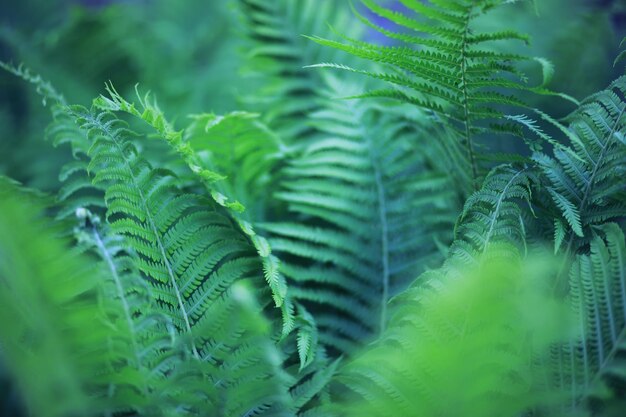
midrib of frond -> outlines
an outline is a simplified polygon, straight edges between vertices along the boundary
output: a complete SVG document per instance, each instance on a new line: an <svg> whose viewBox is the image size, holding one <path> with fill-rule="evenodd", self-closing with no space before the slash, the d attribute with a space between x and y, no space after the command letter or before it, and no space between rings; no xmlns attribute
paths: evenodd
<svg viewBox="0 0 626 417"><path fill-rule="evenodd" d="M624 106L616 118L615 122L612 126L610 131L605 140L601 148L601 151L595 164L589 179L585 187L581 201L578 207L578 211L582 217L583 212L587 207L589 198L590 198L598 171L604 162L609 150L614 142L613 138L616 136L615 134L622 118L626 111L626 106ZM570 253L575 239L575 234L571 232L565 252L566 257L564 258L556 278L554 286L554 290L558 289L559 284L565 271L567 264L567 257Z"/></svg>
<svg viewBox="0 0 626 417"><path fill-rule="evenodd" d="M139 184L128 159L120 144L116 135L109 130L109 126L101 123L93 117L90 117L91 122L99 126L100 130L105 133L112 141L123 160L132 182L132 184L138 194L149 225L154 237L171 282L172 287L175 293L181 314L185 324L185 329L191 337L190 340L192 352L196 359L200 359L195 343L187 311L186 311L180 290L176 281L176 278L171 265L157 227L154 221L153 215L149 209L145 195Z"/></svg>
<svg viewBox="0 0 626 417"><path fill-rule="evenodd" d="M626 342L626 325L624 325L619 334L618 334L612 347L604 361L603 361L599 367L600 371L596 373L596 374L589 386L593 386L598 380L601 376L601 370L605 368L613 359L616 355L620 347L625 340ZM616 251L615 255L619 258L619 265L623 265L626 263L623 258L624 254L620 251ZM622 298L626 293L626 287L625 289L623 280L620 284L620 288L622 293ZM626 301L626 298L623 298L623 301ZM626 315L626 307L624 312ZM622 110L622 115L624 112Z"/></svg>
<svg viewBox="0 0 626 417"><path fill-rule="evenodd" d="M131 343L137 368L141 367L141 362L139 352L139 348L135 337L136 331L132 317L129 304L116 266L113 260L113 256L109 252L104 243L97 228L93 225L92 230L92 234L100 255L105 262L115 283L116 289L124 311L124 316L130 331Z"/></svg>
<svg viewBox="0 0 626 417"><path fill-rule="evenodd" d="M503 189L498 198L497 202L490 220L490 225L488 230L485 236L483 249L482 253L485 254L487 251L497 220L499 216L500 208L507 194L508 190L512 185L516 179L526 171L525 169L519 171L511 178Z"/></svg>
<svg viewBox="0 0 626 417"><path fill-rule="evenodd" d="M478 186L477 181L478 176L477 172L470 121L469 96L468 91L467 68L468 59L467 54L469 27L471 19L471 15L474 6L469 5L465 15L464 24L464 32L461 40L462 44L461 51L461 65L460 69L461 73L461 89L463 97L462 106L463 106L465 143L470 164L472 171L472 184L475 191Z"/></svg>
<svg viewBox="0 0 626 417"><path fill-rule="evenodd" d="M599 380L602 376L602 370L606 368L609 363L614 359L622 343L622 342L626 340L626 325L620 332L612 346L609 352L600 365L592 380L588 385L588 387L593 387Z"/></svg>
<svg viewBox="0 0 626 417"><path fill-rule="evenodd" d="M380 165L374 151L375 146L373 140L366 130L363 123L359 123L361 134L368 146L368 153L374 174L376 188L377 204L381 235L380 237L381 247L382 279L381 304L380 323L379 327L380 335L382 335L386 327L387 315L387 304L389 296L390 278L389 255L389 231L387 215L387 211L386 192ZM357 121L361 119L353 105L348 106Z"/></svg>
<svg viewBox="0 0 626 417"><path fill-rule="evenodd" d="M601 150L601 152L594 166L594 168L586 185L581 202L579 206L579 213L582 213L587 207L589 197L590 197L597 174L609 150L614 142L611 138L614 138L622 117L626 111L626 106L624 106L616 118L615 122L610 131Z"/></svg>

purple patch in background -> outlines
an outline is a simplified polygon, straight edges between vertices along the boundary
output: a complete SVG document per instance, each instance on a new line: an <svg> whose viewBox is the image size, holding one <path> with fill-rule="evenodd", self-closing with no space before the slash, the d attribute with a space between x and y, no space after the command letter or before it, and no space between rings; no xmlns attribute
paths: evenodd
<svg viewBox="0 0 626 417"><path fill-rule="evenodd" d="M79 3L87 7L97 8L106 6L114 2L116 0L80 0Z"/></svg>
<svg viewBox="0 0 626 417"><path fill-rule="evenodd" d="M373 23L378 26L391 31L402 33L405 29L384 18L377 15L363 6L359 11ZM366 35L367 41L378 44L385 45L392 45L398 43L398 42L373 29L369 29ZM393 1L381 2L379 4L390 10L402 13L410 16L413 13L409 10L397 0L391 0Z"/></svg>
<svg viewBox="0 0 626 417"><path fill-rule="evenodd" d="M149 1L150 0L72 0L74 4L79 4L87 8L98 9L103 8L110 5L118 3L136 4L142 6L147 6ZM174 1L185 1L183 0L171 0ZM215 0L213 1L219 1Z"/></svg>

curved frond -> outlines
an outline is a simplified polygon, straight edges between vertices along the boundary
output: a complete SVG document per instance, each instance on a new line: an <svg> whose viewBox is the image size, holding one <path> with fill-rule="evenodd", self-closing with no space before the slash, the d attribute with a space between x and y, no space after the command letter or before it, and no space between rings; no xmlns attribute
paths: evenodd
<svg viewBox="0 0 626 417"><path fill-rule="evenodd" d="M358 58L383 65L383 69L359 69L341 64L327 63L319 64L314 67L336 68L364 75L387 83L390 87L366 92L355 97L384 97L408 103L434 113L447 125L452 126L458 141L463 145L469 162L475 190L480 189L480 181L489 169L479 161L477 145L483 134L514 133L504 121L502 108L527 106L519 97L519 91L552 94L542 86L530 87L526 76L518 69L521 62L533 61L541 63L545 77L550 75L547 61L503 52L493 47L494 42L528 42L528 37L515 31L481 32L476 26L476 21L491 9L511 2L484 0L464 0L419 2L407 0L401 1L407 12L398 12L381 5L374 0L361 0L362 5L372 14L389 22L395 29L390 29L354 11L362 23L388 37L394 45L375 45L345 36L339 41L314 37L310 38L320 44L343 51Z"/></svg>

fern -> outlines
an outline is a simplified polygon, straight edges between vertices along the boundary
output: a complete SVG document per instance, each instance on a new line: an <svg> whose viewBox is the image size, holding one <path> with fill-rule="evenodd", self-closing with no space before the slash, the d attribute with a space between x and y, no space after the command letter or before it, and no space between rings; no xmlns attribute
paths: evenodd
<svg viewBox="0 0 626 417"><path fill-rule="evenodd" d="M367 43L344 36L342 42L312 37L315 42L344 51L357 57L386 65L383 70L362 70L342 64L326 63L313 65L322 68L334 68L368 76L389 83L391 88L371 90L355 97L385 97L412 104L436 114L447 126L451 126L459 143L463 144L472 174L473 188L477 190L488 166L478 156L480 140L484 135L504 132L517 133L503 121L503 107L526 107L525 103L517 96L519 92L551 94L544 86L530 87L526 77L518 68L518 64L532 60L525 56L501 52L493 48L492 43L518 41L528 43L528 37L514 31L479 32L474 28L476 20L493 8L511 2L487 0L483 1L457 0L446 2L435 1L426 3L404 0L402 4L415 15L393 11L377 4L374 0L363 0L362 4L371 12L397 25L402 31L383 28L357 13L357 17L366 25L399 43L398 46L381 46ZM537 59L543 68L544 76L549 76L548 61Z"/></svg>
<svg viewBox="0 0 626 417"><path fill-rule="evenodd" d="M620 77L606 90L596 94L583 101L579 109L565 119L570 125L566 127L544 115L542 116L557 126L568 137L570 144L566 150L556 149L554 159L538 152L534 158L542 169L547 182L547 187L564 223L569 226L568 231L569 238L565 247L566 253L575 252L590 239L590 227L626 215L626 202L624 192L620 185L620 179L624 174L624 164L626 160L626 148L624 138L626 127L624 116L626 105L622 98L626 90L626 78Z"/></svg>
<svg viewBox="0 0 626 417"><path fill-rule="evenodd" d="M601 414L606 412L611 415L611 401L621 396L619 385L624 383L623 373L624 365L619 357L625 347L624 339L626 332L626 247L624 233L616 223L608 223L600 228L605 237L596 236L591 242L589 255L577 255L570 271L570 296L574 310L578 315L584 336L581 341L564 346L558 358L560 367L566 371L559 381L565 387L572 391L572 398L588 397L591 407Z"/></svg>
<svg viewBox="0 0 626 417"><path fill-rule="evenodd" d="M455 195L444 191L431 194L447 180L441 172L424 172L430 157L409 152L416 133L408 122L402 120L399 109L377 107L365 104L331 100L339 88L339 80L329 80L331 88L325 109L313 115L317 129L327 137L312 144L285 169L282 190L275 196L286 203L293 214L293 221L262 224L272 235L271 244L284 260L282 270L290 282L290 294L310 311L321 331L320 342L344 352L353 350L355 344L384 329L387 318L386 301L410 282L418 271L438 258L436 238L446 241L449 237L441 231L449 229L454 217L449 210ZM426 200L421 194L431 191Z"/></svg>
<svg viewBox="0 0 626 417"><path fill-rule="evenodd" d="M268 403L259 404L260 409L275 409L284 405L271 403L279 397L266 391L280 390L281 384L272 385L262 382L274 378L273 369L260 370L256 364L263 363L264 347L244 344L234 345L233 337L246 338L244 330L231 329L229 335L220 324L235 307L231 287L237 280L262 276L260 263L243 235L235 230L230 220L200 196L192 194L178 194L174 176L166 170L152 169L128 140L128 133L117 120L106 114L96 114L77 107L73 112L80 120L82 128L89 131L92 141L90 171L94 173L94 182L105 184L108 220L114 232L126 236L131 247L139 254L138 267L148 277L160 311L170 320L188 343L190 351L194 358L224 367L225 375L215 381L224 380L224 385L239 384L241 390L264 386ZM249 406L245 401L248 397L228 399L224 407L231 412ZM230 368L245 359L250 365L243 367L251 372L242 376ZM222 355L226 349L232 356L228 359Z"/></svg>
<svg viewBox="0 0 626 417"><path fill-rule="evenodd" d="M450 250L452 258L469 264L485 257L486 252L492 254L497 253L499 257L511 255L516 258L518 252L526 253L526 233L521 204L527 203L530 208L531 192L530 186L531 172L528 166L519 168L509 165L495 167L486 178L482 188L467 199L459 220L458 233L460 238L455 241Z"/></svg>
<svg viewBox="0 0 626 417"><path fill-rule="evenodd" d="M13 191L3 185L2 228L19 231L22 241L21 250L17 240L3 243L2 281L3 285L3 320L11 318L13 324L5 327L2 336L5 353L16 362L13 372L18 375L33 411L42 416L64 415L75 413L86 415L133 409L152 415L169 415L177 408L192 410L210 397L210 392L200 387L203 376L199 368L189 366L172 335L156 331L161 318L150 313L149 302L140 286L134 286L124 265L123 258L113 254L111 246L101 240L100 234L93 229L92 242L106 259L107 269L96 268L100 263L90 262L86 256L66 248L46 230L38 213ZM169 387L165 376L196 381L196 389L193 393ZM41 339L39 344L25 346L29 334L37 334ZM33 361L32 357L39 357L42 361ZM155 398L161 403L155 408ZM117 378L119 374L127 376L123 379Z"/></svg>
<svg viewBox="0 0 626 417"><path fill-rule="evenodd" d="M272 290L276 306L282 308L283 322L282 338L286 337L296 325L298 329L296 339L298 350L299 366L297 370L286 369L297 377L291 384L292 398L291 409L295 412L308 407L324 386L321 382L330 378L334 368L317 347L317 327L302 305L294 311L291 297L286 297L286 287L278 259L272 254L270 246L266 240L255 232L251 222L257 219L246 212L247 208L237 202L231 204L228 195L240 195L249 197L262 194L262 177L268 174L278 157L278 144L275 137L262 125L250 120L251 116L243 113L232 114L224 118L207 115L196 116L190 126L183 133L174 130L157 107L146 98L140 99L141 115L133 105L125 100L110 87L110 98L100 97L96 102L100 108L115 111L123 111L142 118L156 129L160 134L187 163L189 167L202 181L217 204L229 209L229 213L256 249L263 262L265 276ZM241 165L252 166L258 175L240 176ZM290 358L295 353L290 349L291 339L287 338L285 342L285 352ZM216 167L229 175L223 176L213 171ZM301 372L307 366L307 372Z"/></svg>
<svg viewBox="0 0 626 417"><path fill-rule="evenodd" d="M622 261L624 255L623 234L618 226L610 221L623 219L626 214L626 200L622 180L626 163L626 144L624 137L626 130L625 103L626 79L621 76L605 90L591 96L583 101L579 108L560 122L539 111L539 116L552 125L567 138L567 143L554 147L553 157L537 151L533 156L541 186L535 202L543 212L539 219L550 219L551 224L540 220L538 227L546 231L553 227L554 251L566 254L554 283L555 290L569 295L574 310L579 316L584 337L580 341L574 340L556 350L557 384L570 389L572 396L572 407L577 408L580 400L596 394L604 375L611 373L612 361L605 359L620 349L621 340L618 336L625 327L619 312L624 309L624 300L621 289L624 279ZM553 138L533 127L533 122L517 119L543 140L553 143ZM600 395L607 404L593 400L593 408L606 410L611 395Z"/></svg>
<svg viewBox="0 0 626 417"><path fill-rule="evenodd" d="M547 295L547 288L541 281L549 272L541 261L536 260L521 268L519 262L493 261L494 255L487 252L490 262L478 267L430 271L426 273L416 284L392 301L393 314L388 328L381 339L341 369L336 381L345 391L335 388L341 394L338 404L329 407L336 415L349 416L367 415L372 416L402 415L439 416L443 415L480 416L515 416L554 405L560 396L556 390L546 390L541 368L536 368L533 361L548 356L550 343L564 338L562 317L566 309Z"/></svg>
<svg viewBox="0 0 626 417"><path fill-rule="evenodd" d="M626 161L626 144L623 139L626 131L625 116L626 104L623 99L626 89L625 79L621 76L608 89L594 95L583 101L579 109L565 119L571 124L567 128L553 121L568 137L577 158L572 158L568 152L556 150L554 159L541 154L535 157L544 173L550 194L555 203L555 210L562 219L557 224L567 225L560 240L568 240L564 246L559 240L555 247L562 247L566 255L575 257L572 263L563 263L555 285L562 291L565 275L569 273L570 280L568 289L574 309L579 314L585 337L582 341L565 346L559 358L559 365L565 361L569 364L560 374L561 384L570 385L574 399L589 398L593 408L609 413L614 400L609 389L598 391L600 386L616 387L615 371L620 368L619 362L611 359L621 347L625 322L621 312L625 307L623 258L625 254L623 233L618 225L607 222L626 216L626 202L623 188L620 184Z"/></svg>
<svg viewBox="0 0 626 417"><path fill-rule="evenodd" d="M110 86L108 90L112 98L100 97L95 102L98 107L107 111L123 111L140 118L155 128L162 138L180 155L187 165L209 192L212 199L217 205L224 207L257 251L262 260L264 273L271 288L276 307L282 307L286 292L286 287L283 279L278 272L278 260L271 254L271 250L265 238L256 234L251 223L240 215L247 208L230 196L254 193L250 190L258 189L260 182L257 177L246 177L241 181L235 171L238 164L250 165L254 164L269 168L272 164L271 159L278 146L275 142L260 148L260 152L246 152L257 147L254 141L259 138L254 133L265 132L271 140L273 137L260 126L254 125L252 133L248 133L249 125L237 126L243 130L243 134L229 129L227 135L230 145L225 144L215 123L208 122L204 128L200 127L194 122L185 133L175 130L155 104L151 103L147 95L140 103L142 114L130 103L123 98ZM291 326L290 307L286 305L283 310L285 321L284 333L288 333ZM225 170L235 179L226 181L229 178L213 170L215 165ZM241 122L238 114L230 116Z"/></svg>
<svg viewBox="0 0 626 417"><path fill-rule="evenodd" d="M261 110L265 122L284 139L287 145L299 147L312 140L316 133L315 129L301 121L309 114L317 110L318 87L323 85L316 74L303 68L329 54L302 38L305 33L316 33L323 29L329 22L346 27L348 16L344 7L330 1L302 0L278 0L271 3L259 0L238 0L244 24L244 32L246 36L246 71L257 78L260 85L256 91L243 97L244 103L256 111Z"/></svg>
<svg viewBox="0 0 626 417"><path fill-rule="evenodd" d="M227 177L225 181L221 181L216 184L223 194L235 196L245 207L244 217L249 221L258 221L267 217L273 203L267 193L276 186L275 172L280 161L284 159L284 146L278 136L259 121L259 115L242 112L235 112L222 116L207 114L194 115L192 123L185 129L185 140L190 146L198 151L204 166L210 166Z"/></svg>
<svg viewBox="0 0 626 417"><path fill-rule="evenodd" d="M620 415L623 411L626 340L626 241L622 224L626 214L626 190L623 184L626 162L626 78L580 102L546 88L555 68L546 60L509 52L530 38L514 31L485 29L494 9L506 10L516 0L400 0L396 9L374 0L363 0L353 12L366 29L389 38L385 45L373 44L357 33L342 4L311 0L237 0L247 38L245 64L258 83L243 94L245 111L194 114L185 120L169 119L149 93L128 101L109 82L90 108L70 105L51 84L23 67L1 66L34 86L53 116L46 135L70 156L50 197L0 177L0 354L32 415L245 416L455 415L484 416ZM578 109L559 121L544 110L531 110L524 100L535 94L560 96L576 103ZM194 108L205 78L180 83L184 73L155 84L195 90L183 104L165 95L165 107ZM336 41L323 38L326 23L345 32ZM523 139L520 147L495 142L501 133ZM544 81L536 85L521 70L541 69ZM185 65L201 57L193 47ZM543 257L548 241L555 252ZM343 71L314 71L305 66Z"/></svg>

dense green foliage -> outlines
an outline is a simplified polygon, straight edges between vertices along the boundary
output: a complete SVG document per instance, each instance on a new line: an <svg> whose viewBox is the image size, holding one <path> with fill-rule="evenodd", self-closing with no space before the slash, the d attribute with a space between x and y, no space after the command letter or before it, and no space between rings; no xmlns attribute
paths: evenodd
<svg viewBox="0 0 626 417"><path fill-rule="evenodd" d="M361 0L360 4L314 0L232 0L232 8L190 2L167 11L167 0L149 5L118 4L95 11L77 8L64 26L27 39L11 28L0 33L0 39L24 65L1 63L9 87L19 96L0 111L0 119L15 120L3 128L0 186L0 376L16 395L0 397L4 410L15 416L445 416L622 416L626 403L626 78L619 26L602 41L614 47L594 85L562 89L571 56L534 57L551 49L530 47L533 36L546 40L540 13L559 17L583 6L555 0L543 4L508 0ZM618 4L580 24L591 26L621 12ZM572 57L587 66L584 47ZM237 27L237 36L228 36L229 23ZM42 101L48 115L33 109ZM11 136L25 138L19 147Z"/></svg>

